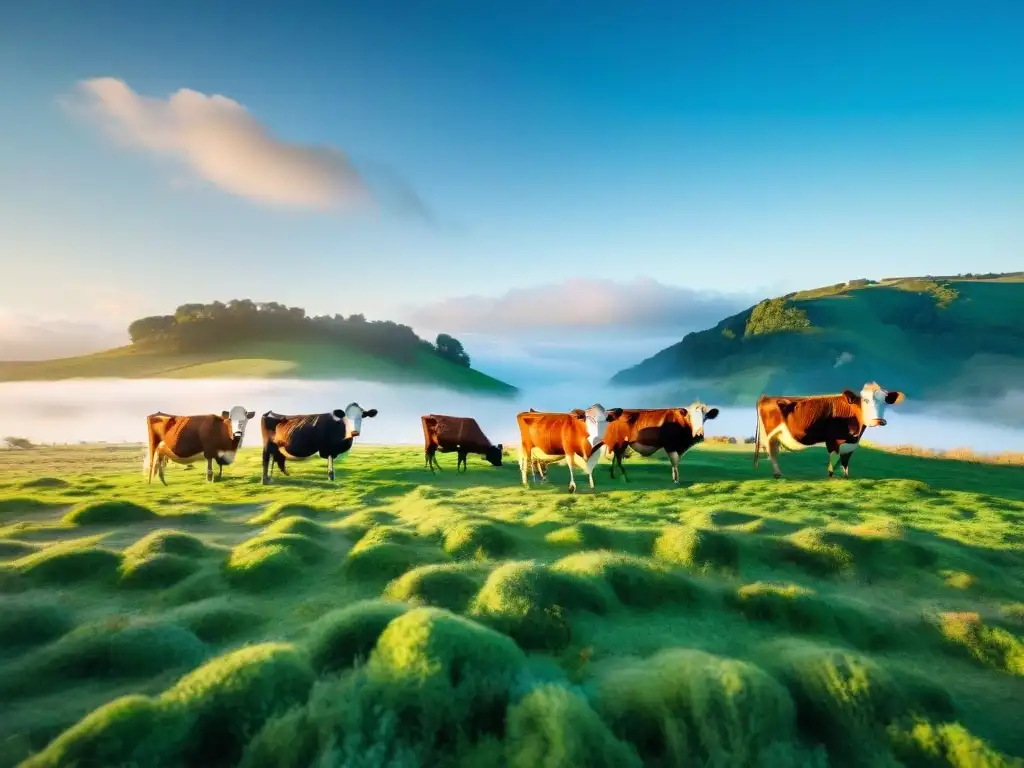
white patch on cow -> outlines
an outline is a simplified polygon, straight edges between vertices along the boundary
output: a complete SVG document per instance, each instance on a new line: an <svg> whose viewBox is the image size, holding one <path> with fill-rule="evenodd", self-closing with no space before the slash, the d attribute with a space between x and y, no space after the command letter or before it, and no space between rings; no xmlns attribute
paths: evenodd
<svg viewBox="0 0 1024 768"><path fill-rule="evenodd" d="M592 475L595 468L599 462L601 455L600 451L594 451L589 458L582 461L582 467L587 472L588 476ZM578 460L583 457L577 457Z"/></svg>
<svg viewBox="0 0 1024 768"><path fill-rule="evenodd" d="M703 436L706 409L707 407L695 401L687 410L691 425L692 433L695 437Z"/></svg>
<svg viewBox="0 0 1024 768"><path fill-rule="evenodd" d="M203 458L202 451L192 456L179 456L173 453L167 446L165 442L161 441L157 447L156 454L166 460L169 460L177 464L191 464L196 462Z"/></svg>
<svg viewBox="0 0 1024 768"><path fill-rule="evenodd" d="M222 463L228 465L232 464L236 457L236 451L232 450L223 450L217 452L217 456Z"/></svg>
<svg viewBox="0 0 1024 768"><path fill-rule="evenodd" d="M659 447L650 446L637 443L631 443L629 447L641 456L648 457L652 455L662 448Z"/></svg>
<svg viewBox="0 0 1024 768"><path fill-rule="evenodd" d="M852 454L858 447L860 443L844 443L839 446L839 454L841 455Z"/></svg>
<svg viewBox="0 0 1024 768"><path fill-rule="evenodd" d="M352 403L345 410L344 421L346 430L345 437L347 439L356 437L361 433L362 413L362 409L358 404Z"/></svg>
<svg viewBox="0 0 1024 768"><path fill-rule="evenodd" d="M884 422L884 415L887 405L885 401L886 391L882 389L876 384L866 384L862 389L861 393L862 421L868 427L881 426L880 422Z"/></svg>
<svg viewBox="0 0 1024 768"><path fill-rule="evenodd" d="M768 437L769 440L774 439L783 446L791 451L801 451L808 447L795 439L787 426L784 423L779 425Z"/></svg>
<svg viewBox="0 0 1024 768"><path fill-rule="evenodd" d="M587 431L588 441L592 447L603 440L607 430L608 424L607 418L608 416L606 409L598 404L596 404L585 410L585 422Z"/></svg>
<svg viewBox="0 0 1024 768"><path fill-rule="evenodd" d="M531 458L535 460L551 462L559 461L565 459L563 454L556 455L548 454L534 445L531 452Z"/></svg>

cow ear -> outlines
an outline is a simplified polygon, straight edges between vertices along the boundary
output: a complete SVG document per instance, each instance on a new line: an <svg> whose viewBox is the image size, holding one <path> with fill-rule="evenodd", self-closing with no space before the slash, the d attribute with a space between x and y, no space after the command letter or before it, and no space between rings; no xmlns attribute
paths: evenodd
<svg viewBox="0 0 1024 768"><path fill-rule="evenodd" d="M339 420L343 419L346 415L345 411L341 409L336 409L332 412L332 416Z"/></svg>
<svg viewBox="0 0 1024 768"><path fill-rule="evenodd" d="M579 420L583 420L586 418L586 414L584 410L579 408L571 410L570 414L574 416Z"/></svg>
<svg viewBox="0 0 1024 768"><path fill-rule="evenodd" d="M221 413L222 418L226 419L230 417L230 415L229 411L225 410Z"/></svg>
<svg viewBox="0 0 1024 768"><path fill-rule="evenodd" d="M607 421L613 421L621 417L623 412L623 408L614 408L608 411Z"/></svg>
<svg viewBox="0 0 1024 768"><path fill-rule="evenodd" d="M849 403L854 404L858 403L861 400L858 394L849 389L845 389L842 394Z"/></svg>
<svg viewBox="0 0 1024 768"><path fill-rule="evenodd" d="M369 418L373 418L378 414L378 410L374 408L363 412L362 416Z"/></svg>
<svg viewBox="0 0 1024 768"><path fill-rule="evenodd" d="M499 443L497 446L497 448L499 452L503 451L503 444Z"/></svg>
<svg viewBox="0 0 1024 768"><path fill-rule="evenodd" d="M705 419L715 419L719 414L719 408L712 408L708 410L705 416Z"/></svg>
<svg viewBox="0 0 1024 768"><path fill-rule="evenodd" d="M885 396L885 402L890 405L897 405L901 403L905 400L905 394L899 391L888 391Z"/></svg>
<svg viewBox="0 0 1024 768"><path fill-rule="evenodd" d="M255 416L255 411L247 411L246 416L247 420L253 419Z"/></svg>

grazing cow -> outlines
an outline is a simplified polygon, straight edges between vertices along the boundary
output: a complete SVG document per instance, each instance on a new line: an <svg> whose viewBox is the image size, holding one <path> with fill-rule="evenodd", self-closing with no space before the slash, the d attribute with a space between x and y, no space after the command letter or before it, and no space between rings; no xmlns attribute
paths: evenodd
<svg viewBox="0 0 1024 768"><path fill-rule="evenodd" d="M905 398L902 392L885 390L873 382L864 385L859 395L848 389L839 394L812 396L766 396L762 394L757 403L754 466L757 467L762 447L767 450L772 463L774 478L782 477L778 462L778 447L780 443L788 449L796 451L823 442L828 452L828 478L834 477L833 455L838 454L845 478L849 478L849 462L867 428L885 426L884 413L886 406L901 404Z"/></svg>
<svg viewBox="0 0 1024 768"><path fill-rule="evenodd" d="M474 418L429 414L421 417L425 443L425 457L426 465L433 474L435 465L441 471L435 452L457 452L457 473L460 466L468 470L467 457L469 453L480 454L493 466L502 466L502 444L493 445L484 434Z"/></svg>
<svg viewBox="0 0 1024 768"><path fill-rule="evenodd" d="M351 447L355 437L360 436L362 419L376 417L377 409L364 410L356 403L351 403L344 409L337 409L328 413L285 416L269 411L262 415L261 426L263 444L262 467L262 481L264 485L271 482L272 461L287 476L286 460L306 460L317 454L328 461L328 480L335 480L334 462L336 457L348 451Z"/></svg>
<svg viewBox="0 0 1024 768"><path fill-rule="evenodd" d="M616 463L622 472L623 478L629 481L621 461L628 447L642 456L650 456L663 448L670 460L673 484L679 482L678 466L681 456L695 444L704 440L704 421L716 418L720 410L695 401L689 408L649 409L624 410L621 417L610 424L604 437L604 448L607 455L611 456L612 462L610 473L613 479Z"/></svg>
<svg viewBox="0 0 1024 768"><path fill-rule="evenodd" d="M586 409L575 409L568 413L541 413L534 411L522 412L517 415L521 442L520 467L524 486L528 485L527 476L528 467L535 467L535 461L551 463L564 457L570 473L569 493L575 493L576 487L573 471L574 465L588 474L590 487L594 488L593 470L599 460L603 437L609 424L621 415L622 409L607 410L597 403Z"/></svg>
<svg viewBox="0 0 1024 768"><path fill-rule="evenodd" d="M222 479L223 467L233 462L241 445L247 423L256 414L240 406L235 406L229 411L223 411L220 416L213 414L186 416L180 416L159 412L147 416L147 451L143 467L151 484L155 470L163 484L167 485L164 472L166 464L170 461L187 466L203 458L207 460L207 481L214 481L212 465L215 461L219 467L217 480Z"/></svg>

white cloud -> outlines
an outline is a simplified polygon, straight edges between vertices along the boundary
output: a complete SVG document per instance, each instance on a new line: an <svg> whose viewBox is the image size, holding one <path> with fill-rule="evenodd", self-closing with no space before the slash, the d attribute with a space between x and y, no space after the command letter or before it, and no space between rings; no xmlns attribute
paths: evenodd
<svg viewBox="0 0 1024 768"><path fill-rule="evenodd" d="M639 278L628 282L607 280L577 279L527 288L513 289L499 297L467 296L448 299L409 310L408 316L414 327L444 330L448 332L473 332L512 335L556 328L579 331L617 329L634 333L641 330L655 332L701 330L757 302L761 297L718 294L703 290L666 285L653 279Z"/></svg>
<svg viewBox="0 0 1024 768"><path fill-rule="evenodd" d="M120 79L105 77L79 82L79 92L84 101L67 103L68 108L98 120L111 136L123 142L177 160L192 173L224 191L264 205L319 210L352 210L373 208L379 201L399 212L428 217L424 207L415 192L393 174L386 178L378 171L370 174L380 181L370 185L339 149L327 146L310 146L286 142L261 123L242 105L229 97L182 88L165 99L139 95Z"/></svg>
<svg viewBox="0 0 1024 768"><path fill-rule="evenodd" d="M125 328L117 325L85 322L78 320L39 317L0 308L0 360L11 361L41 360L85 354L127 344L129 340Z"/></svg>

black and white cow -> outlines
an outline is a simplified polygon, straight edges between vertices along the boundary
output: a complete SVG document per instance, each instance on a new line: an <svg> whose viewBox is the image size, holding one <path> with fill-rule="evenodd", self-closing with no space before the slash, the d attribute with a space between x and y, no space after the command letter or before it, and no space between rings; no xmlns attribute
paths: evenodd
<svg viewBox="0 0 1024 768"><path fill-rule="evenodd" d="M285 416L268 410L261 418L261 429L263 441L262 470L262 481L264 485L271 482L272 461L287 476L286 460L305 460L317 455L328 460L328 480L335 480L334 460L352 447L354 439L360 435L363 418L373 418L378 414L377 409L365 410L355 402L342 409L337 409L328 413Z"/></svg>

